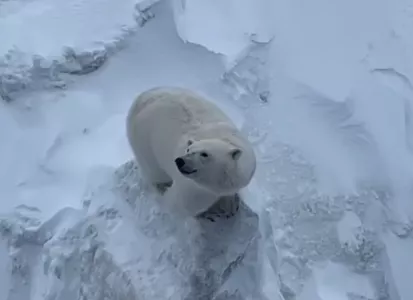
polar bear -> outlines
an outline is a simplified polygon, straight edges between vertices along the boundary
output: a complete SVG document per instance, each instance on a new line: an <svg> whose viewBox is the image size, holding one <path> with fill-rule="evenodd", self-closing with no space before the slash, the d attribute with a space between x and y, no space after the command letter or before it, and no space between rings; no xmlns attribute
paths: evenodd
<svg viewBox="0 0 413 300"><path fill-rule="evenodd" d="M126 122L127 136L134 155L144 177L163 195L168 206L183 216L189 216L194 217L206 211L220 199L232 197L249 184L256 170L256 158L252 146L236 127L234 123L215 105L208 100L188 89L176 87L156 87L141 93L133 103L128 113ZM230 216L236 212L229 211Z"/></svg>

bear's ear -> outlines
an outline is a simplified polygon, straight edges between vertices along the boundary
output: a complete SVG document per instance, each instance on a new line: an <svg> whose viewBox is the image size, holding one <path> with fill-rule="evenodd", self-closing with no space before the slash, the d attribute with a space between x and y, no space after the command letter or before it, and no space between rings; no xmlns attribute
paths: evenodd
<svg viewBox="0 0 413 300"><path fill-rule="evenodd" d="M193 144L193 140L189 139L187 142L187 146L189 146Z"/></svg>
<svg viewBox="0 0 413 300"><path fill-rule="evenodd" d="M231 150L230 154L232 158L232 159L237 160L239 159L242 153L243 152L239 149L235 149Z"/></svg>

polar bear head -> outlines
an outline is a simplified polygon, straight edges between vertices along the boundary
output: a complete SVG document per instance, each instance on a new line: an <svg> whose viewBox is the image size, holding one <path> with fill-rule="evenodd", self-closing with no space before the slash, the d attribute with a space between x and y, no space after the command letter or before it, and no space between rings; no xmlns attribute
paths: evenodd
<svg viewBox="0 0 413 300"><path fill-rule="evenodd" d="M255 156L248 150L221 139L204 139L206 140L195 141L189 140L184 154L175 158L175 164L180 173L187 178L192 180L199 185L218 195L231 195L237 192L249 183L255 171Z"/></svg>

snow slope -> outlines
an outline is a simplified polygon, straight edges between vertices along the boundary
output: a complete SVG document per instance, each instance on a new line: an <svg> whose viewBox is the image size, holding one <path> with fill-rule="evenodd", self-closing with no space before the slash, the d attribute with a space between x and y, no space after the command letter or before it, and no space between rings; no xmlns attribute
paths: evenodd
<svg viewBox="0 0 413 300"><path fill-rule="evenodd" d="M111 292L121 300L148 294L145 286L131 285L129 267L136 267L136 249L147 243L129 219L119 217L108 199L85 205L85 191L94 193L131 155L124 136L124 115L134 96L144 89L161 84L182 85L199 90L217 101L250 137L256 148L260 164L245 201L259 214L263 244L263 294L269 299L331 300L364 299L411 299L413 292L408 280L412 267L411 222L413 207L411 200L412 62L412 5L407 1L307 1L249 1L221 3L199 1L164 1L143 14L139 31L132 21L134 1L115 8L107 1L55 3L44 1L0 2L0 21L10 27L23 28L22 15L33 19L37 33L47 26L44 44L14 34L2 46L11 56L5 56L0 75L13 81L0 80L0 96L13 102L0 104L0 166L0 193L2 217L1 267L4 275L0 289L10 299L71 299L93 287L97 298ZM41 63L57 57L59 67L55 69L48 63L40 69L64 82L67 90L46 89L31 61L33 53L42 57ZM88 67L93 59L69 69L60 49L73 46L77 53L101 54L98 67ZM70 32L55 38L53 31L63 27ZM71 17L55 20L65 9L72 13ZM134 32L131 36L120 34L124 25ZM156 272L141 280L158 280ZM137 235L129 245L125 234ZM76 78L62 73L89 74ZM101 276L88 276L94 267ZM165 288L165 292L176 296L176 290ZM10 52L13 44L18 45L18 51ZM99 16L88 27L92 16ZM115 258L123 257L126 266ZM112 41L121 40L122 48ZM80 272L75 265L84 266Z"/></svg>

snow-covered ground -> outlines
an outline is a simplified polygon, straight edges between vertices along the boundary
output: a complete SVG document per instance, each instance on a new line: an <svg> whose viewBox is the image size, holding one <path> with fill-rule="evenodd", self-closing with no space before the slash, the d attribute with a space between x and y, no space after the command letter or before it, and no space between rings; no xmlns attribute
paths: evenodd
<svg viewBox="0 0 413 300"><path fill-rule="evenodd" d="M250 288L246 281L262 281L262 299L333 300L408 300L412 298L413 242L412 162L413 140L413 4L406 0L291 1L265 0L210 1L200 0L146 1L132 0L116 3L104 0L84 1L0 0L0 233L0 292L7 300L74 299L181 299L178 284L186 281L173 271L172 263L183 270L185 251L191 251L191 246L178 247L172 233L177 224L166 219L152 205L146 190L129 182L125 185L123 174L131 157L124 130L125 114L134 97L143 90L158 85L177 85L189 87L206 94L227 112L254 143L259 162L256 178L246 192L245 202L259 217L262 246L253 270L263 270L249 279L239 268L224 279L223 286L245 292ZM116 191L126 189L124 197L136 196L140 202L122 201ZM221 293L215 299L244 299L238 294L230 296ZM229 252L245 256L241 245Z"/></svg>

